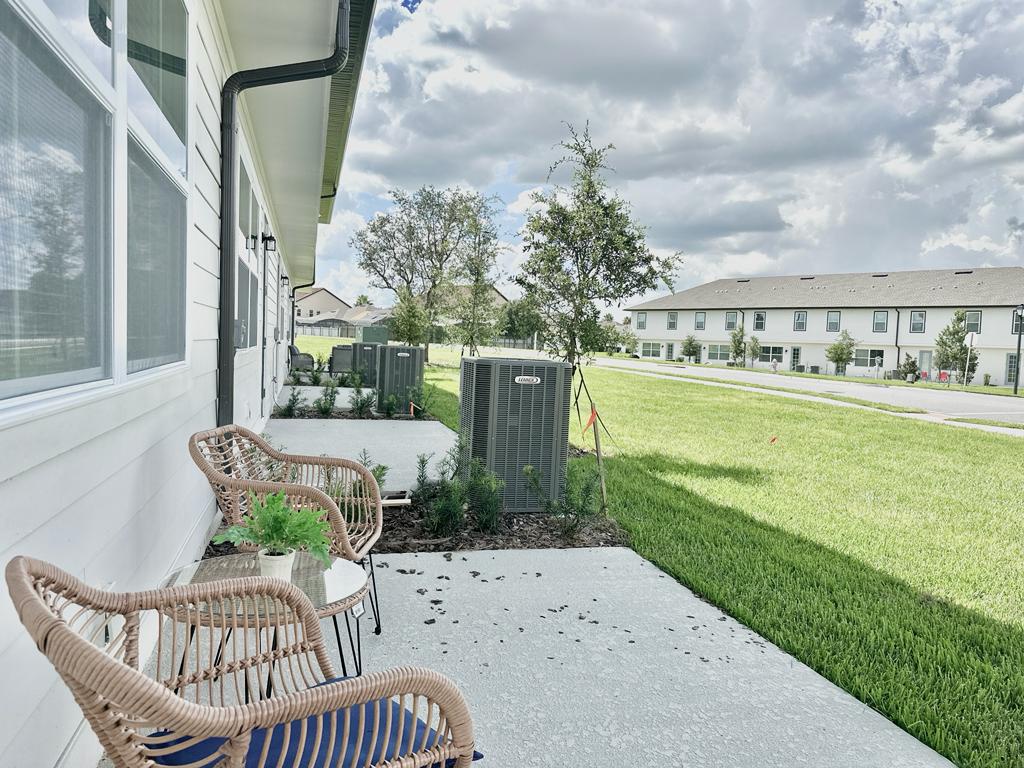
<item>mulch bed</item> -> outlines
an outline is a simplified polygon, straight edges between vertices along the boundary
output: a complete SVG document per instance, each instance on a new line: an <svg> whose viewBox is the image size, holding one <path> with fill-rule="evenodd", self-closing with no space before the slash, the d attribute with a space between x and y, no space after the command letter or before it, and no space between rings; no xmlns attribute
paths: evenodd
<svg viewBox="0 0 1024 768"><path fill-rule="evenodd" d="M559 518L544 514L523 514L510 516L502 530L496 533L482 533L474 528L472 515L468 515L463 530L451 537L439 538L424 530L419 511L414 507L385 508L382 535L375 548L375 553L437 552L500 549L567 548L629 546L627 533L611 518L597 518L571 538L564 535Z"/></svg>
<svg viewBox="0 0 1024 768"><path fill-rule="evenodd" d="M336 409L328 416L323 415L313 407L298 407L292 416L285 416L279 413L272 413L271 418L278 419L338 419L371 420L423 421L437 421L433 416L427 416L414 418L405 413L397 413L390 417L375 412L367 416L359 416L349 410L340 410Z"/></svg>

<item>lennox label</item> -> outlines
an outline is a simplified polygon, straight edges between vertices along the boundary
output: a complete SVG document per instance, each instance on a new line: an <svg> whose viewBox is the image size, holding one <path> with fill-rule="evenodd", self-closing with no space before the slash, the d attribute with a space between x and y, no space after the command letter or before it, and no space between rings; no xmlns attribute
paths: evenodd
<svg viewBox="0 0 1024 768"><path fill-rule="evenodd" d="M521 375L515 377L514 381L518 384L528 384L532 385L541 383L540 377L532 376Z"/></svg>

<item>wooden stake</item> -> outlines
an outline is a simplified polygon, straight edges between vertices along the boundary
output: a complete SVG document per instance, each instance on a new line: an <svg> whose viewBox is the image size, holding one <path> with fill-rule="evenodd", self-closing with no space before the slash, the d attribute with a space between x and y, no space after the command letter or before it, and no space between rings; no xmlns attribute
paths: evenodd
<svg viewBox="0 0 1024 768"><path fill-rule="evenodd" d="M595 438L595 448L599 477L601 497L601 511L604 516L607 516L607 496L600 437L600 422L596 418L593 425ZM596 411L592 401L591 402L592 410Z"/></svg>

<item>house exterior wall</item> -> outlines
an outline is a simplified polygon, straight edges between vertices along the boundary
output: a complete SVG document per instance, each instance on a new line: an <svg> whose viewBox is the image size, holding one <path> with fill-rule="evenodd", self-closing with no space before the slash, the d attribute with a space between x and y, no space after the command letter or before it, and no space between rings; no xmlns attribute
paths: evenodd
<svg viewBox="0 0 1024 768"><path fill-rule="evenodd" d="M296 312L298 317L314 317L319 314L325 314L331 312L337 312L339 318L351 307L328 291L324 290L319 290L298 299L295 303Z"/></svg>
<svg viewBox="0 0 1024 768"><path fill-rule="evenodd" d="M745 321L746 336L756 335L762 347L783 346L783 358L779 369L788 370L792 367L793 347L800 347L799 361L805 366L818 365L823 373L831 368L825 357L825 350L840 334L827 330L827 309L808 309L805 331L794 330L794 308L758 310L756 306L742 310L707 309L646 310L646 328L641 328L640 317L645 311L631 311L631 327L639 341L637 353L643 355L645 342L658 345L656 357L666 358L669 343L673 345L674 357L681 357L680 347L687 336L693 335L702 345L701 362L725 365L725 360L709 360L709 345L729 345L730 332L726 327L726 312L737 311L737 322ZM918 359L921 352L934 352L936 335L950 322L956 307L924 307L900 308L879 306L868 308L840 308L840 330L846 330L859 342L858 349L883 350L882 368L852 365L847 368L847 376L881 377L883 371L896 368L906 353ZM979 384L988 373L992 384L1003 385L1007 383L1008 356L1016 352L1016 337L1012 331L1014 307L963 307L981 311L981 331L976 335L975 348L979 360L975 379ZM911 331L911 313L916 310L925 311L925 331L919 333ZM875 310L888 312L887 329L883 332L874 331L873 320ZM765 311L765 330L754 330L754 313ZM705 312L705 330L695 329L695 318L699 311ZM668 329L668 315L674 311L677 315L676 330ZM934 379L938 373L933 364L929 375ZM768 362L756 362L754 367L768 367ZM655 348L649 346L646 351L650 357Z"/></svg>
<svg viewBox="0 0 1024 768"><path fill-rule="evenodd" d="M125 342L115 320L113 327L113 380L0 401L0 490L0 563L24 554L51 561L92 585L119 591L151 588L160 584L170 570L195 559L203 550L217 511L210 488L187 454L187 439L193 432L215 426L219 272L219 88L234 67L214 1L186 0L189 30L187 222L185 360L130 376L123 373ZM101 750L72 696L21 625L8 598L0 598L0 662L5 670L4 696L0 697L0 766L95 766ZM258 343L236 354L235 414L238 422L260 431L286 372L287 295L280 287L284 268L277 254L247 254L260 282ZM60 50L72 39L41 1L22 0L13 7ZM256 194L273 225L274 211L266 206L259 159L245 140L250 134L242 105L242 158L251 172ZM126 200L118 185L125 163L114 150L114 231L126 228ZM123 270L124 250L114 241L115 278ZM262 386L260 359L268 361Z"/></svg>

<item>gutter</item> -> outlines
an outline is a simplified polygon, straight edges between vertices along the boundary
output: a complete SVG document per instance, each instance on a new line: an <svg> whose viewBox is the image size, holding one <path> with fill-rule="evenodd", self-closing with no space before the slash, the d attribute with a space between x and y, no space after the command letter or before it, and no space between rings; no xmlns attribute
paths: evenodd
<svg viewBox="0 0 1024 768"><path fill-rule="evenodd" d="M234 72L225 82L221 94L221 157L220 172L221 190L220 213L220 276L217 396L217 426L224 426L234 421L234 312L230 310L235 299L236 269L235 243L236 231L234 220L238 193L235 176L238 154L236 141L237 131L237 104L240 94L247 89L333 76L343 68L348 61L350 46L350 0L339 0L334 51L327 58ZM295 289L304 286L296 286L291 293L293 302Z"/></svg>

